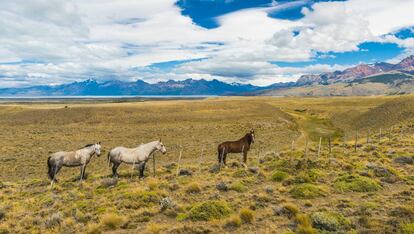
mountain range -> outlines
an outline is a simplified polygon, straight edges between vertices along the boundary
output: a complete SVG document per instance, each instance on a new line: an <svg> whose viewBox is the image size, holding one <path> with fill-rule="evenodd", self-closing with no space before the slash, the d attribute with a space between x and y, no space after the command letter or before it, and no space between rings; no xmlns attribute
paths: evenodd
<svg viewBox="0 0 414 234"><path fill-rule="evenodd" d="M296 82L277 83L264 87L255 86L250 84L231 83L226 83L215 79L210 81L202 79L200 80L188 79L181 81L170 80L152 84L139 80L132 82L127 82L116 80L112 80L101 83L91 79L80 82L76 82L53 86L36 86L21 88L6 88L0 89L0 96L79 96L94 95L105 96L128 95L266 95L289 96L336 96L359 95L381 95L414 93L414 54L395 64L381 62L370 64L362 64L339 71L330 72L319 74L302 75Z"/></svg>
<svg viewBox="0 0 414 234"><path fill-rule="evenodd" d="M386 95L399 94L414 93L414 55L405 58L398 63L394 64L384 62L380 62L372 64L360 64L356 66L348 68L342 71L337 71L318 74L303 75L296 81L295 85L288 87L284 87L263 91L259 91L260 95L296 96L339 96L362 95Z"/></svg>
<svg viewBox="0 0 414 234"><path fill-rule="evenodd" d="M317 84L328 84L342 82L350 82L368 77L373 75L377 75L383 73L405 73L410 75L414 75L414 54L404 59L397 64L393 64L382 62L371 64L361 64L354 67L349 68L342 71L337 71L315 75L304 75L299 78L296 83L299 86Z"/></svg>
<svg viewBox="0 0 414 234"><path fill-rule="evenodd" d="M21 88L6 88L0 89L0 96L82 96L93 95L105 96L128 95L240 95L257 92L261 90L270 89L281 87L287 87L295 83L278 83L265 87L261 87L248 84L232 83L231 84L215 80L208 81L203 79L200 80L188 79L181 81L175 81L171 80L152 84L139 80L132 82L125 82L117 80L113 80L100 83L95 80L90 79L80 82L76 82L53 86L37 86Z"/></svg>

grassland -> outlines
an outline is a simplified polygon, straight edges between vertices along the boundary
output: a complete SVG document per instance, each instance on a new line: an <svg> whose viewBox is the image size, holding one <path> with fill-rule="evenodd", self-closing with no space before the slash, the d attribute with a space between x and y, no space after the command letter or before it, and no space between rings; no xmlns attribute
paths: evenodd
<svg viewBox="0 0 414 234"><path fill-rule="evenodd" d="M65 233L84 232L95 233L106 232L129 233L237 233L331 233L412 233L414 224L413 179L414 121L413 96L401 97L383 97L287 98L258 97L244 98L212 98L204 100L174 101L153 101L132 103L64 104L2 104L0 110L0 233ZM144 180L138 180L136 171L125 165L120 168L121 178L112 181L105 156L94 158L87 169L88 179L80 184L77 180L79 169L63 168L58 177L60 181L51 189L46 176L46 160L50 152L76 149L88 143L102 141L104 152L119 145L132 147L158 138L162 139L168 150L166 155L156 154L156 177L149 166ZM228 167L218 171L213 171L216 160L216 145L221 141L239 138L251 128L255 128L257 140L248 156L248 168L239 167L240 155L231 155ZM176 176L179 168L190 171L192 176ZM317 142L323 137L321 155L317 157ZM355 130L359 131L359 141L355 152L354 141ZM327 152L327 138L332 137L332 153ZM306 157L303 149L306 138L309 143ZM366 143L367 130L371 131L370 142ZM182 149L182 158L178 169L178 156ZM379 128L384 130L379 143Z"/></svg>

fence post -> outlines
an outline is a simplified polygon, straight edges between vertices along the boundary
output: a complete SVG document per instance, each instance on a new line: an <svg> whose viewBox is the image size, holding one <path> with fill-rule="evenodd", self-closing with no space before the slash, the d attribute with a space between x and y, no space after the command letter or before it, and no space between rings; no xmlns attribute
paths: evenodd
<svg viewBox="0 0 414 234"><path fill-rule="evenodd" d="M392 130L392 126L389 130L389 136L388 137L390 142L391 142Z"/></svg>
<svg viewBox="0 0 414 234"><path fill-rule="evenodd" d="M382 132L382 128L380 128L379 137L379 144L381 144Z"/></svg>
<svg viewBox="0 0 414 234"><path fill-rule="evenodd" d="M244 148L244 146L243 144L241 154L240 163L242 166L243 162Z"/></svg>
<svg viewBox="0 0 414 234"><path fill-rule="evenodd" d="M155 163L156 165L155 158L155 154L156 154L154 151L153 156L153 177L156 177L156 166Z"/></svg>
<svg viewBox="0 0 414 234"><path fill-rule="evenodd" d="M180 171L180 163L182 155L182 146L180 146L180 152L178 161L177 166L177 171L176 176L178 176Z"/></svg>
<svg viewBox="0 0 414 234"><path fill-rule="evenodd" d="M305 158L307 158L308 150L308 140L306 137L305 142L305 149L304 153L305 155L304 154Z"/></svg>
<svg viewBox="0 0 414 234"><path fill-rule="evenodd" d="M355 143L355 147L354 145L355 148L354 149L355 153L357 151L358 137L358 129L356 132Z"/></svg>
<svg viewBox="0 0 414 234"><path fill-rule="evenodd" d="M203 145L200 156L199 161L199 172L201 172L202 162L203 150L204 152L205 145Z"/></svg>
<svg viewBox="0 0 414 234"><path fill-rule="evenodd" d="M331 136L329 136L329 141L328 139L329 143L328 141L329 149L329 154L333 153L332 152L332 147Z"/></svg>
<svg viewBox="0 0 414 234"><path fill-rule="evenodd" d="M317 155L319 159L320 156L321 148L322 138L321 136L319 140L318 150L318 154Z"/></svg>

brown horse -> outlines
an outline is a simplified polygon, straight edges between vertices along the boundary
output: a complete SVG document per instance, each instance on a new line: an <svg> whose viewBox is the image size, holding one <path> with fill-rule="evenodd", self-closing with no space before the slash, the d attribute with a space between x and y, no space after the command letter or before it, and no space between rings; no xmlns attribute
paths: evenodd
<svg viewBox="0 0 414 234"><path fill-rule="evenodd" d="M230 141L224 142L218 145L218 160L220 165L225 164L226 164L226 157L228 153L243 153L243 162L246 163L247 159L247 153L250 149L251 142L252 143L254 143L254 130L252 130L240 139L236 141Z"/></svg>

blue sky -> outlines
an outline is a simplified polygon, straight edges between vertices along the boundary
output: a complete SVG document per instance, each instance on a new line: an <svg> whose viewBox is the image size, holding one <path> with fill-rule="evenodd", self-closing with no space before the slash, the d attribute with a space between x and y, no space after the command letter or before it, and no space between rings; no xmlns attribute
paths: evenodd
<svg viewBox="0 0 414 234"><path fill-rule="evenodd" d="M343 69L358 64L385 61L394 63L414 53L414 5L414 0L370 0L324 1L298 0L294 1L250 0L121 0L117 1L101 0L69 0L64 2L57 0L44 1L40 0L21 1L5 0L0 2L0 78L0 87L19 87L37 85L52 85L84 80L92 78L101 82L113 79L132 81L139 79L152 83L171 79L180 80L191 78L266 85L278 82L294 81L304 74L328 72Z"/></svg>

